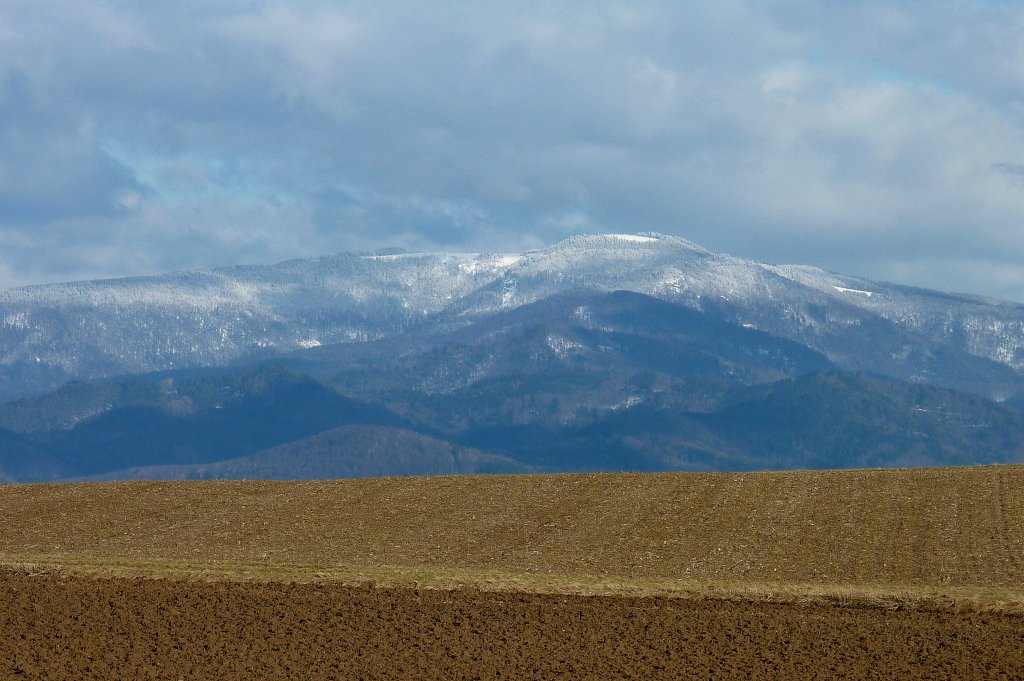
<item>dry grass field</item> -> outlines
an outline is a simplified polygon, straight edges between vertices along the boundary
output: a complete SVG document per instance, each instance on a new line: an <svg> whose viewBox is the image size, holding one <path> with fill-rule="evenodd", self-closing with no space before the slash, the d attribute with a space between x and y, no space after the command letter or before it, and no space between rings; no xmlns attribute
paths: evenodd
<svg viewBox="0 0 1024 681"><path fill-rule="evenodd" d="M303 482L151 482L0 486L0 622L9 632L0 641L0 659L18 660L0 674L28 673L28 678L110 678L109 670L154 678L355 678L368 676L457 678L465 676L548 678L559 663L575 677L677 678L688 675L834 675L894 677L897 671L977 678L1021 677L1024 668L1024 465L973 468L729 474L630 474L401 478ZM224 627L256 632L247 654L222 639ZM87 670L81 656L59 655L59 639L97 652ZM180 660L159 667L131 650L163 650ZM370 666L335 668L321 658L357 660ZM399 638L373 638L380 626ZM278 641L276 649L257 642L262 635ZM351 645L372 639L354 658ZM388 672L388 659L410 673ZM241 664L235 673L209 665ZM181 632L198 625L198 640ZM210 598L223 609L202 610Z"/></svg>

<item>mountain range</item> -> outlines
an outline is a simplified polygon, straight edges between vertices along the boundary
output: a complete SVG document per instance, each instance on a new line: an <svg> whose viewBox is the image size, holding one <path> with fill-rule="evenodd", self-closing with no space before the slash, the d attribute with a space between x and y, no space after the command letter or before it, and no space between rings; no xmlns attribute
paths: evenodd
<svg viewBox="0 0 1024 681"><path fill-rule="evenodd" d="M1024 460L1024 305L876 282L808 267L762 264L714 253L677 237L645 234L576 236L546 249L516 255L420 253L391 250L128 279L58 284L0 291L0 442L0 480L98 479L115 477L319 477L440 473L588 470L711 470L988 463Z"/></svg>

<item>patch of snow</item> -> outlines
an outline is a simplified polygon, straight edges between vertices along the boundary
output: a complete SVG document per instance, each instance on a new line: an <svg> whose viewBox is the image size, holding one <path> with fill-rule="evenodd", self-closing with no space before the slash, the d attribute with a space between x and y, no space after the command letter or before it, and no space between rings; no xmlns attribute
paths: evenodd
<svg viewBox="0 0 1024 681"><path fill-rule="evenodd" d="M23 329L28 329L28 324L27 315L24 313L13 313L5 316L4 319L4 325L14 328Z"/></svg>
<svg viewBox="0 0 1024 681"><path fill-rule="evenodd" d="M459 272L475 275L482 272L499 272L513 266L521 261L522 256L516 255L500 255L496 256L480 256L465 260L458 263Z"/></svg>
<svg viewBox="0 0 1024 681"><path fill-rule="evenodd" d="M630 396L623 402L610 406L610 411L618 411L622 409L628 409L642 403L644 399L638 396Z"/></svg>
<svg viewBox="0 0 1024 681"><path fill-rule="evenodd" d="M636 243L646 243L659 241L656 238L648 236L633 234L609 234L605 235L609 238Z"/></svg>
<svg viewBox="0 0 1024 681"><path fill-rule="evenodd" d="M502 283L502 290L501 307L506 308L511 307L514 300L517 288L517 283L515 277L507 277Z"/></svg>
<svg viewBox="0 0 1024 681"><path fill-rule="evenodd" d="M500 267L511 267L518 263L522 260L522 256L518 255L502 255L495 258L495 263Z"/></svg>
<svg viewBox="0 0 1024 681"><path fill-rule="evenodd" d="M298 346L306 349L318 347L322 345L321 341L314 339L304 339L297 342Z"/></svg>
<svg viewBox="0 0 1024 681"><path fill-rule="evenodd" d="M854 294L863 295L870 298L875 294L869 291L862 290L843 287L834 285L832 288L839 292L844 293L849 293Z"/></svg>
<svg viewBox="0 0 1024 681"><path fill-rule="evenodd" d="M359 257L364 260L379 261L387 261L413 259L434 257L443 256L448 254L437 252L412 252L410 253L402 253L375 255L363 255ZM470 254L465 254L469 257L474 257Z"/></svg>
<svg viewBox="0 0 1024 681"><path fill-rule="evenodd" d="M562 337L552 335L548 335L546 339L547 344L557 357L564 359L571 351L585 348L582 344Z"/></svg>

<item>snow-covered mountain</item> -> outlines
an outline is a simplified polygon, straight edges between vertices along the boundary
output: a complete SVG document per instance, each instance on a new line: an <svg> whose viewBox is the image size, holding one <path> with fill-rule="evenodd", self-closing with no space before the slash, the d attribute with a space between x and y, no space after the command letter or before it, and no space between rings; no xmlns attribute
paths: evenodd
<svg viewBox="0 0 1024 681"><path fill-rule="evenodd" d="M1024 370L1024 305L873 282L804 266L767 265L713 253L681 238L654 234L620 235L575 236L546 249L517 255L410 253L394 250L289 261L269 266L241 266L149 277L47 285L0 291L0 398L42 390L68 380L189 367L221 365L323 345L359 342L403 334L449 328L572 290L631 290L700 309L732 323L797 341L825 354L839 366L883 375L966 388L1000 397L1019 389Z"/></svg>
<svg viewBox="0 0 1024 681"><path fill-rule="evenodd" d="M347 254L261 266L242 266L147 277L45 285L0 291L0 395L6 396L46 388L68 380L189 367L225 365L244 358L272 355L322 344L362 341L399 333L496 278L512 261L503 256L384 252L372 254Z"/></svg>

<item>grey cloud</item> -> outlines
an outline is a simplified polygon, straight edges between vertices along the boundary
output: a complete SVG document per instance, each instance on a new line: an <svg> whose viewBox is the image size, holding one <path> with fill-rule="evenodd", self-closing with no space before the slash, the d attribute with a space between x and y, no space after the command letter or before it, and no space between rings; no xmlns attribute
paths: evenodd
<svg viewBox="0 0 1024 681"><path fill-rule="evenodd" d="M997 171L1011 175L1024 176L1024 163L996 162L992 164L992 168Z"/></svg>
<svg viewBox="0 0 1024 681"><path fill-rule="evenodd" d="M0 83L0 193L0 220L6 223L38 224L70 216L114 215L125 212L133 197L144 190L129 170L96 146L90 119L68 120L36 91L28 75L12 67Z"/></svg>
<svg viewBox="0 0 1024 681"><path fill-rule="evenodd" d="M900 273L923 282L926 269L894 264L969 252L973 263L1024 257L1017 222L1024 206L1013 159L1024 158L1022 10L1009 3L945 2L894 6L890 3L612 3L325 2L47 3L13 0L0 9L0 26L11 27L0 43L0 68L11 74L0 105L16 107L0 124L0 168L21 170L0 175L0 230L21 237L42 226L56 238L46 249L12 245L0 253L0 274L13 282L85 272L116 274L237 261L268 260L363 247L519 248L557 239L574 230L650 230L679 233L713 248L776 261L803 261L872 274ZM1012 291L1005 275L987 291Z"/></svg>
<svg viewBox="0 0 1024 681"><path fill-rule="evenodd" d="M953 0L937 0L926 3L884 3L871 0L853 0L841 3L813 3L794 0L775 4L773 15L781 25L806 37L819 59L843 63L849 68L886 78L897 83L910 83L969 94L991 106L1010 111L1024 103L1024 44L1020 40L1024 27L1024 16L1018 3Z"/></svg>

